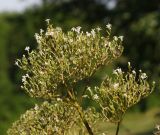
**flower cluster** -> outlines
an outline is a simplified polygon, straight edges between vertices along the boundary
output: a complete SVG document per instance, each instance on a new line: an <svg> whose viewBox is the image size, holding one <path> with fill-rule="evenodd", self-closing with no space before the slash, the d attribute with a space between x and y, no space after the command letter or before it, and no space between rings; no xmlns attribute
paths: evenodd
<svg viewBox="0 0 160 135"><path fill-rule="evenodd" d="M61 28L58 27L54 28L47 19L48 24L47 31L40 30L40 34L34 34L38 44L38 49L30 52L30 47L26 47L25 49L28 53L28 56L23 56L22 60L18 60L16 63L19 67L26 71L29 77L24 76L22 77L23 87L32 97L39 97L47 99L52 99L56 97L64 95L64 89L73 88L74 84L83 79L88 78L94 74L99 67L104 65L110 62L121 55L123 49L122 44L122 38L115 39L116 36L112 39L109 35L105 37L100 34L100 28L92 29L91 32L86 32L81 31L81 27L72 28L70 32L64 33ZM106 31L111 32L111 28L108 24Z"/></svg>
<svg viewBox="0 0 160 135"><path fill-rule="evenodd" d="M8 130L8 134L13 135L28 135L26 134L32 135L30 134L39 135L37 134L44 135L53 135L53 134L57 135L61 135L68 132L75 124L79 119L78 113L76 113L76 109L65 103L60 101L61 102L51 103L45 102L41 105L40 106L36 105L33 109L28 110L26 113L21 116L20 120L19 120L13 124L12 128Z"/></svg>
<svg viewBox="0 0 160 135"><path fill-rule="evenodd" d="M122 120L123 116L127 110L129 108L140 101L143 97L144 98L150 94L153 90L154 86L154 81L152 88L146 80L147 76L144 72L143 74L142 71L136 74L135 70L133 70L132 71L129 63L129 66L129 70L131 70L127 73L126 74L119 68L113 71L113 75L115 75L111 78L107 77L101 85L100 87L95 87L92 91L89 87L87 91L88 92L90 96L88 97L90 98L95 101L96 101L100 108L101 108L101 112L103 116L104 117L108 120L115 123L119 122Z"/></svg>

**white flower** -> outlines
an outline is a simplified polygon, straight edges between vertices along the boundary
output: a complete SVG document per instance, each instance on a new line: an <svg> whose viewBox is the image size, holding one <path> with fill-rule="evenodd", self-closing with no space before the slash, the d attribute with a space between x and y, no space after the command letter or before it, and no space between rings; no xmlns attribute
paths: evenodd
<svg viewBox="0 0 160 135"><path fill-rule="evenodd" d="M76 32L79 33L80 33L80 31L81 27L79 25L76 29Z"/></svg>
<svg viewBox="0 0 160 135"><path fill-rule="evenodd" d="M36 103L34 109L37 110L39 109L39 107Z"/></svg>
<svg viewBox="0 0 160 135"><path fill-rule="evenodd" d="M106 26L106 28L111 29L112 25L108 23Z"/></svg>
<svg viewBox="0 0 160 135"><path fill-rule="evenodd" d="M36 34L34 35L38 43L40 43L42 38L38 33L34 33Z"/></svg>
<svg viewBox="0 0 160 135"><path fill-rule="evenodd" d="M34 90L32 89L29 90L32 92L34 92Z"/></svg>
<svg viewBox="0 0 160 135"><path fill-rule="evenodd" d="M124 37L123 36L119 36L119 38L122 42Z"/></svg>
<svg viewBox="0 0 160 135"><path fill-rule="evenodd" d="M26 78L29 78L29 75L27 74L23 76L22 77L22 81L23 83L26 82Z"/></svg>
<svg viewBox="0 0 160 135"><path fill-rule="evenodd" d="M22 76L22 82L26 82L26 76Z"/></svg>
<svg viewBox="0 0 160 135"><path fill-rule="evenodd" d="M95 30L93 28L91 31L92 36L95 37Z"/></svg>
<svg viewBox="0 0 160 135"><path fill-rule="evenodd" d="M118 74L122 74L122 72L121 68L117 68L117 69L113 71L113 74L118 75Z"/></svg>
<svg viewBox="0 0 160 135"><path fill-rule="evenodd" d="M96 28L98 32L102 29L99 27Z"/></svg>
<svg viewBox="0 0 160 135"><path fill-rule="evenodd" d="M113 74L118 75L117 71L115 70L114 69Z"/></svg>
<svg viewBox="0 0 160 135"><path fill-rule="evenodd" d="M127 97L127 94L126 93L122 94L125 96L123 97Z"/></svg>
<svg viewBox="0 0 160 135"><path fill-rule="evenodd" d="M57 98L57 101L62 101L62 99L61 98Z"/></svg>
<svg viewBox="0 0 160 135"><path fill-rule="evenodd" d="M129 68L131 65L129 61L128 64Z"/></svg>
<svg viewBox="0 0 160 135"><path fill-rule="evenodd" d="M122 72L121 68L118 68L117 71L120 75Z"/></svg>
<svg viewBox="0 0 160 135"><path fill-rule="evenodd" d="M36 34L34 35L36 39L40 36L39 35L38 33L34 33Z"/></svg>
<svg viewBox="0 0 160 135"><path fill-rule="evenodd" d="M140 77L142 78L140 79L146 79L147 77L146 73L142 73Z"/></svg>
<svg viewBox="0 0 160 135"><path fill-rule="evenodd" d="M86 33L87 37L90 37L91 35L91 33L87 32Z"/></svg>
<svg viewBox="0 0 160 135"><path fill-rule="evenodd" d="M99 97L96 93L93 97L94 101L95 100L99 99Z"/></svg>
<svg viewBox="0 0 160 135"><path fill-rule="evenodd" d="M76 32L79 33L80 33L80 31L81 27L79 26L75 28L74 26L71 30Z"/></svg>
<svg viewBox="0 0 160 135"><path fill-rule="evenodd" d="M19 66L19 65L18 61L15 61L15 65Z"/></svg>
<svg viewBox="0 0 160 135"><path fill-rule="evenodd" d="M28 45L25 49L25 51L28 51L29 53L30 47Z"/></svg>
<svg viewBox="0 0 160 135"><path fill-rule="evenodd" d="M113 37L115 41L118 41L118 37L116 36Z"/></svg>
<svg viewBox="0 0 160 135"><path fill-rule="evenodd" d="M29 75L28 74L24 75L29 78Z"/></svg>
<svg viewBox="0 0 160 135"><path fill-rule="evenodd" d="M132 73L135 74L136 74L135 70L133 70Z"/></svg>
<svg viewBox="0 0 160 135"><path fill-rule="evenodd" d="M114 85L113 83L113 88L116 89L119 87L119 83L115 83Z"/></svg>
<svg viewBox="0 0 160 135"><path fill-rule="evenodd" d="M44 20L48 23L46 24L49 24L50 20L51 19L48 19Z"/></svg>
<svg viewBox="0 0 160 135"><path fill-rule="evenodd" d="M47 36L51 36L55 34L53 33L55 32L49 31L48 32L47 31L45 35Z"/></svg>
<svg viewBox="0 0 160 135"><path fill-rule="evenodd" d="M156 127L154 127L158 130L160 130L160 125L156 125Z"/></svg>
<svg viewBox="0 0 160 135"><path fill-rule="evenodd" d="M45 31L43 29L40 29L40 34L41 34Z"/></svg>
<svg viewBox="0 0 160 135"><path fill-rule="evenodd" d="M76 31L76 28L74 27L70 30L75 31Z"/></svg>
<svg viewBox="0 0 160 135"><path fill-rule="evenodd" d="M45 65L49 65L49 62L45 62Z"/></svg>

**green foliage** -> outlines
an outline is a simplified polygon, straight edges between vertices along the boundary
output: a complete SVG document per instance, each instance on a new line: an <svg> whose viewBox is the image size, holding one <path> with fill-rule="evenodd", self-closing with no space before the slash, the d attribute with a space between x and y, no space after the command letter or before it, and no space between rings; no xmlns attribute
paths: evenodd
<svg viewBox="0 0 160 135"><path fill-rule="evenodd" d="M46 102L45 102L41 105L40 106L36 105L35 108L31 109L21 116L20 120L15 123L14 124L12 130L10 130L9 129L8 134L21 135L33 134L36 135L40 134L45 135L50 135L52 134L61 135L63 134L74 125L77 120L79 116L77 116L76 109L72 107L68 104L64 102L60 101L57 101L57 103L53 104Z"/></svg>

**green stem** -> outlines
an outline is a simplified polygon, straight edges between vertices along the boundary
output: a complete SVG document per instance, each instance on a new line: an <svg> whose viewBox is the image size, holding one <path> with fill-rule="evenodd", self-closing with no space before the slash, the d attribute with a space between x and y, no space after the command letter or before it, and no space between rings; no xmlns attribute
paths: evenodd
<svg viewBox="0 0 160 135"><path fill-rule="evenodd" d="M117 124L116 135L118 135L120 126L121 121L120 123L120 120Z"/></svg>

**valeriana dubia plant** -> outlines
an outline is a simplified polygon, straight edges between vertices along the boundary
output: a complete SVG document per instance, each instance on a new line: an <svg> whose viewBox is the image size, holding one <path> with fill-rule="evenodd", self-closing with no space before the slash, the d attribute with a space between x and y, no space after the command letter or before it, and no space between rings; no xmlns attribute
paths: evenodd
<svg viewBox="0 0 160 135"><path fill-rule="evenodd" d="M95 126L98 119L104 120L108 120L117 124L117 128L116 135L118 135L119 126L127 109L138 102L143 98L149 95L153 89L148 83L146 74L141 72L137 74L133 69L131 72L130 62L129 65L129 70L126 74L119 68L113 71L114 76L112 77L107 76L99 87L91 88L89 86L90 77L95 74L98 69L111 62L115 59L121 56L123 49L122 43L123 37L111 36L111 24L106 25L106 33L104 37L101 33L101 28L97 28L93 29L89 32L82 32L80 27L73 28L65 34L60 27L54 28L47 19L47 31L41 30L39 34L35 33L35 37L38 45L36 50L30 51L30 47L26 47L27 56L23 55L22 59L16 61L16 65L20 67L26 73L22 78L22 88L32 97L37 98L41 98L45 100L41 105L37 105L32 109L29 110L24 114L20 118L8 131L8 135L26 135L30 134L37 135L74 135L79 134L100 135L105 135L105 133L100 133ZM87 98L97 103L99 111L96 111L97 107L89 106L85 110L82 106L81 102ZM76 87L77 83L82 80L87 81L85 89L82 89L81 95L77 94Z"/></svg>

